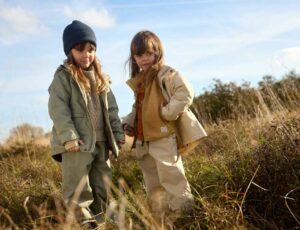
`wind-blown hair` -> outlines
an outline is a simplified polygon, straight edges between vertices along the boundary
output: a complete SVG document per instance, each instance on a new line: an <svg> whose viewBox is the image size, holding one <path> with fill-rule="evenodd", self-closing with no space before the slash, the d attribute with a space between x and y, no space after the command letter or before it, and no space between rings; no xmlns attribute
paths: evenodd
<svg viewBox="0 0 300 230"><path fill-rule="evenodd" d="M133 38L131 42L130 49L130 56L127 61L129 66L129 73L131 78L135 77L138 72L139 74L140 70L140 69L136 62L135 63L134 55L141 55L145 53L152 53L155 55L155 59L154 64L155 65L159 68L163 65L163 55L164 57L162 44L160 40L157 36L157 35L150 31L145 30L147 31L141 31L136 34Z"/></svg>

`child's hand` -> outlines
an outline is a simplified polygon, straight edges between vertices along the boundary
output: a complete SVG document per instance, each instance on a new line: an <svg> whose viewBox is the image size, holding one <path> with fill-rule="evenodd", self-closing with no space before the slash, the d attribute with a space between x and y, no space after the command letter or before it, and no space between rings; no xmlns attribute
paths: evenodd
<svg viewBox="0 0 300 230"><path fill-rule="evenodd" d="M65 143L65 149L69 152L78 152L80 151L80 147L79 146L84 144L84 142L80 139L75 139L77 140L72 140Z"/></svg>
<svg viewBox="0 0 300 230"><path fill-rule="evenodd" d="M126 123L123 127L126 135L130 136L131 137L135 136L134 135L134 128L132 127L127 124ZM124 142L125 144L125 139Z"/></svg>
<svg viewBox="0 0 300 230"><path fill-rule="evenodd" d="M117 144L120 149L121 147L121 146L125 144L125 139L124 139L117 141Z"/></svg>

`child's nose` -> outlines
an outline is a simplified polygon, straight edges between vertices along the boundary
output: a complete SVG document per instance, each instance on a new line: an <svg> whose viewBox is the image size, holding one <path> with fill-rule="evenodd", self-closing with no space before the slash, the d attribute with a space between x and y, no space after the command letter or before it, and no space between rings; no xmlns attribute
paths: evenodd
<svg viewBox="0 0 300 230"><path fill-rule="evenodd" d="M83 55L84 57L88 57L89 53L88 51L83 51Z"/></svg>
<svg viewBox="0 0 300 230"><path fill-rule="evenodd" d="M143 61L144 60L147 59L147 55L145 54L144 53L141 57Z"/></svg>

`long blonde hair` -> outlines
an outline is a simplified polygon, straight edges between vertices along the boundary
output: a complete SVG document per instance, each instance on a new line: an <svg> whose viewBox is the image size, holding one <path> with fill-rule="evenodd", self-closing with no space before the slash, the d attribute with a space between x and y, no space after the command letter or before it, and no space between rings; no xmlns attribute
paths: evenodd
<svg viewBox="0 0 300 230"><path fill-rule="evenodd" d="M140 70L140 69L136 62L134 58L134 55L141 55L148 52L148 53L152 53L155 55L155 59L154 64L155 65L159 68L163 65L163 58L164 54L162 44L160 40L156 34L150 31L146 30L145 31L141 31L136 34L133 38L131 42L130 49L130 55L126 63L128 62L129 66L129 73L131 78L135 77L138 72L139 74Z"/></svg>
<svg viewBox="0 0 300 230"><path fill-rule="evenodd" d="M70 70L75 80L77 80L81 87L85 89L86 91L90 91L90 83L88 79L85 76L83 72L81 67L76 64L71 52L71 50L68 55L66 60L64 61L64 65ZM108 79L105 79L102 73L100 60L95 55L95 59L93 63L92 63L90 67L94 72L96 78L97 86L97 93L99 94L105 89L108 84ZM83 49L81 48L85 46L85 42L77 45L79 47L73 47L79 49L77 50ZM91 45L94 49L96 48L92 43Z"/></svg>

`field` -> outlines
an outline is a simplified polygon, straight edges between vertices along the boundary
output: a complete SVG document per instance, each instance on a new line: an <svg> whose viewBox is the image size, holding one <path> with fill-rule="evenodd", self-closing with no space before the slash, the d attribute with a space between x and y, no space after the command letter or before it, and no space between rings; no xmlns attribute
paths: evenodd
<svg viewBox="0 0 300 230"><path fill-rule="evenodd" d="M191 185L196 202L192 213L183 213L174 224L173 229L299 229L300 225L300 85L299 75L291 73L279 81L274 81L270 78L264 78L257 90L248 85L238 86L217 82L214 88L195 98L193 108L209 134L193 152L183 156L187 177ZM51 159L47 136L26 139L24 135L15 135L19 132L12 132L13 136L0 146L0 229L80 229L79 225L74 222L65 208L61 196L61 180L60 165ZM117 225L107 222L102 229L165 229L153 220L148 208L141 172L135 160L134 152L130 150L130 138L122 150L118 161L112 160L113 177L112 186L112 204L110 208L118 218Z"/></svg>

